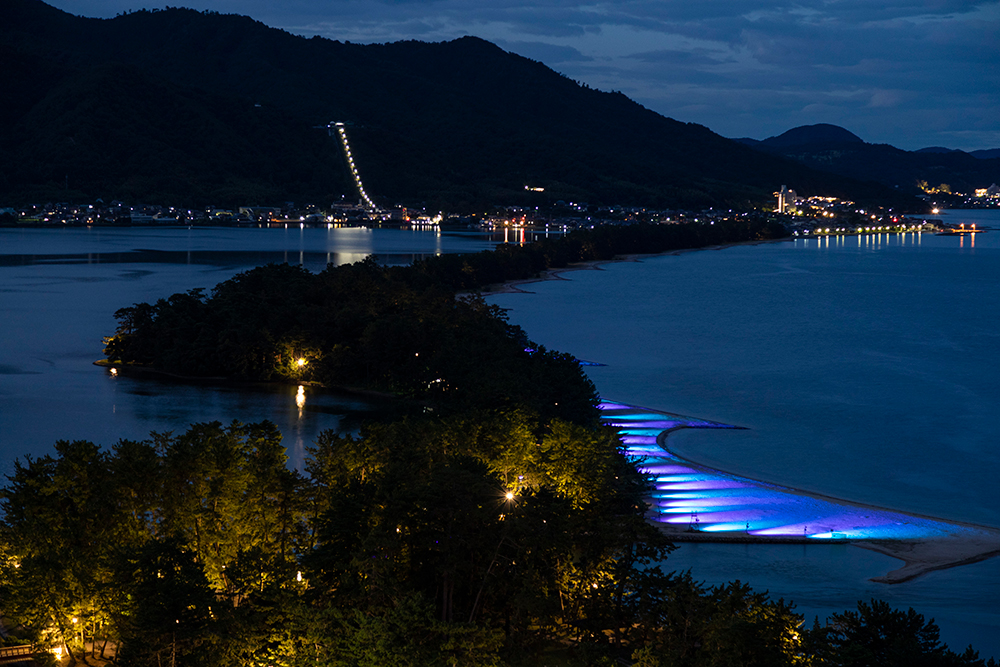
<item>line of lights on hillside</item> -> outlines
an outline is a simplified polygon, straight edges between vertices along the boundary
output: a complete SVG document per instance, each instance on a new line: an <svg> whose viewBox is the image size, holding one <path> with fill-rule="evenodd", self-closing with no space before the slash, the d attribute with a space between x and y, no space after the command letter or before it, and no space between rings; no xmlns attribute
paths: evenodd
<svg viewBox="0 0 1000 667"><path fill-rule="evenodd" d="M335 122L338 134L340 140L346 157L361 198L370 209L377 209L377 208L366 192L363 185L357 168L354 162L343 122Z"/></svg>

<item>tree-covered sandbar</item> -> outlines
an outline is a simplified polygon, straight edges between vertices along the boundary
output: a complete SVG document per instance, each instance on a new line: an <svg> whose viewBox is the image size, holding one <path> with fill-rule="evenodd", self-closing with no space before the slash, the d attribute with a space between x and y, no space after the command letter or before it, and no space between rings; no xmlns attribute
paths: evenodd
<svg viewBox="0 0 1000 667"><path fill-rule="evenodd" d="M60 441L54 455L20 462L4 492L4 610L23 636L75 652L104 650L121 664L227 664L262 661L274 664L535 664L550 657L568 664L603 664L619 658L642 664L796 664L806 655L817 664L832 664L845 647L862 646L865 627L892 627L900 655L927 656L944 664L985 664L974 655L960 657L940 646L934 625L914 612L896 612L872 602L807 632L791 606L736 582L712 589L668 570L670 544L645 518L651 487L620 439L619 429L600 425L596 393L574 358L535 346L494 307L367 262L316 276L286 266L262 267L219 285L210 296L195 292L128 308L110 350L137 351L136 361L189 374L214 373L221 361L198 354L223 348L240 364L230 377L338 382L397 393L416 409L402 420L370 424L355 438L326 433L313 445L303 474L287 469L279 435L271 424L195 424L182 434L155 434L147 441L122 441L108 449L82 441ZM328 346L328 330L339 334L342 347ZM302 308L318 319L294 317Z"/></svg>

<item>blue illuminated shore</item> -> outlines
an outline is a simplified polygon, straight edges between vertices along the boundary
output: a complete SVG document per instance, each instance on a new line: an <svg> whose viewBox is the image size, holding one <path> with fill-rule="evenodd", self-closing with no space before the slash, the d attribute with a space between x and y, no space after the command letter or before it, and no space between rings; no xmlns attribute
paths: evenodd
<svg viewBox="0 0 1000 667"><path fill-rule="evenodd" d="M1000 554L1000 530L903 513L813 494L712 469L675 456L666 447L667 434L681 428L733 429L738 427L612 402L601 402L602 421L617 428L628 454L642 460L640 467L652 477L654 485L649 518L675 541L814 542L846 542L906 561L904 566L872 581L898 584L931 571L976 562Z"/></svg>

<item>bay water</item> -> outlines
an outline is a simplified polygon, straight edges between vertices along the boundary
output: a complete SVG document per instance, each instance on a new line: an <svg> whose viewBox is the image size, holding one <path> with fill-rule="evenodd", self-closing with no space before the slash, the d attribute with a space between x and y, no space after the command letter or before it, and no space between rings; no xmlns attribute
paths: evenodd
<svg viewBox="0 0 1000 667"><path fill-rule="evenodd" d="M1000 429L997 419L1000 390L1000 229L973 237L900 234L815 238L659 256L562 273L560 279L520 286L530 294L509 293L489 297L537 342L604 365L586 367L602 398L739 426L747 430L687 430L670 435L667 445L677 454L718 469L826 495L924 515L1000 527ZM972 642L983 654L1000 656L1000 558L932 573L914 581L891 586L867 581L901 565L896 559L844 545L686 545L669 558L667 569L691 569L695 577L713 585L739 578L777 598L793 599L810 622L874 597L937 619L944 640L957 650ZM946 221L1000 225L998 211L951 211Z"/></svg>
<svg viewBox="0 0 1000 667"><path fill-rule="evenodd" d="M300 398L296 386L183 383L155 377L114 376L92 363L103 357L103 338L116 332L115 310L139 302L150 302L196 288L208 289L240 272L270 262L300 265L314 272L374 255L382 263L403 264L438 253L475 252L494 247L496 241L479 233L445 232L434 229L311 228L295 225L288 228L51 228L0 228L0 473L9 473L16 457L49 455L56 440L89 440L109 447L122 438L145 439L153 432L181 432L194 422L273 421L283 433L292 466L301 467L307 447L323 429L354 431L365 417L385 408L373 399L306 388Z"/></svg>
<svg viewBox="0 0 1000 667"><path fill-rule="evenodd" d="M686 431L671 435L669 444L679 454L714 467L811 491L927 515L1000 527L1000 464L994 406L1000 393L996 324L1000 301L1000 230L970 238L890 235L801 240L696 252L614 263L523 287L533 293L490 295L534 341L607 366L587 368L605 398L747 427L744 431ZM293 466L301 466L305 448L323 429L354 430L365 416L384 408L368 398L309 390L299 399L295 387L183 383L111 374L93 364L116 324L112 313L121 307L200 287L208 288L254 265L286 261L313 270L374 255L380 262L401 263L440 252L477 252L495 243L479 234L410 230L292 228L283 229L157 228L0 229L0 472L9 472L16 457L47 455L58 439L86 439L109 446L121 438L146 438L151 431L182 431L192 422L270 419L283 431ZM874 596L937 618L944 640L958 650L971 642L985 655L1000 655L1000 558L935 573L891 587L867 580L899 565L894 559L846 545L698 545L683 545L665 564L712 584L738 579L796 603L808 622ZM995 212L951 212L947 220L1000 224Z"/></svg>

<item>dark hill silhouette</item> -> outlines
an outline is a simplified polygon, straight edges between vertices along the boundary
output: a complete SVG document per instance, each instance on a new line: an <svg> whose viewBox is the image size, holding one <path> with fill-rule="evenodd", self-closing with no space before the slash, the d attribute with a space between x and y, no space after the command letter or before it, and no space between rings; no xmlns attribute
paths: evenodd
<svg viewBox="0 0 1000 667"><path fill-rule="evenodd" d="M957 149L952 149L944 147L938 146L934 146L930 147L927 147L913 151L916 153L953 153L964 152Z"/></svg>
<svg viewBox="0 0 1000 667"><path fill-rule="evenodd" d="M992 155L990 151L977 151L971 154L958 150L936 147L932 147L910 152L901 150L886 144L869 144L846 129L833 125L821 124L794 128L780 135L763 140L743 139L735 140L762 151L790 158L810 167L851 178L867 181L875 181L909 194L918 194L920 181L932 186L947 184L952 191L970 193L977 188L984 188L1000 180L1000 155Z"/></svg>
<svg viewBox="0 0 1000 667"><path fill-rule="evenodd" d="M780 135L766 139L762 143L768 146L782 147L818 144L847 143L864 143L862 139L853 133L839 126L828 124L815 124L791 129Z"/></svg>
<svg viewBox="0 0 1000 667"><path fill-rule="evenodd" d="M353 194L335 144L320 127L331 121L348 121L356 161L372 194L386 204L424 202L436 208L472 208L499 202L533 204L560 199L656 206L744 205L771 201L771 192L784 183L803 193L862 198L893 197L882 187L833 176L740 145L699 126L665 118L616 93L601 92L582 86L542 65L472 37L436 44L409 42L367 46L289 35L246 17L177 9L136 12L106 20L74 17L35 0L5 0L0 6L0 45L5 63L0 82L17 102L4 110L0 141L6 164L21 165L0 174L0 197L15 199L51 193L53 197L139 197L190 201L209 196L217 204L293 200L325 200ZM525 191L526 185L546 188L544 194Z"/></svg>

